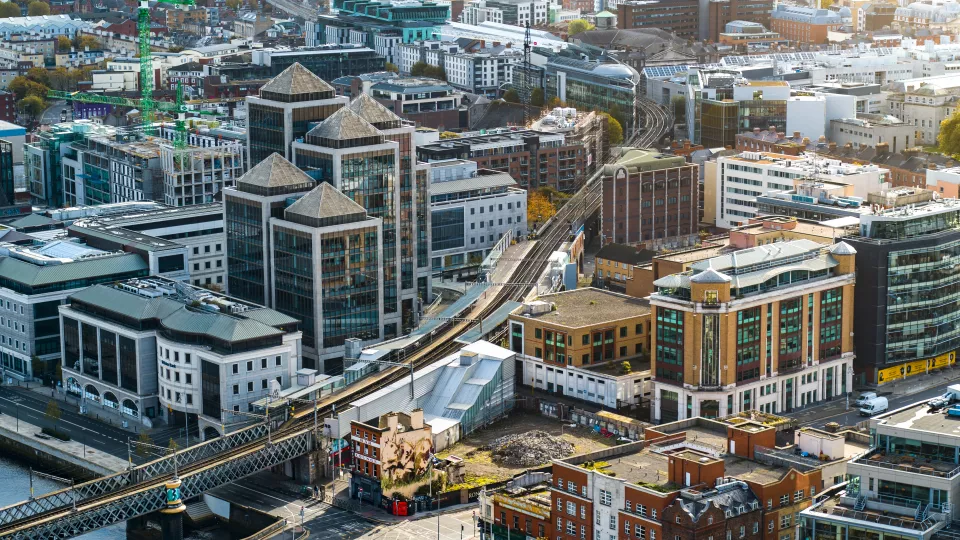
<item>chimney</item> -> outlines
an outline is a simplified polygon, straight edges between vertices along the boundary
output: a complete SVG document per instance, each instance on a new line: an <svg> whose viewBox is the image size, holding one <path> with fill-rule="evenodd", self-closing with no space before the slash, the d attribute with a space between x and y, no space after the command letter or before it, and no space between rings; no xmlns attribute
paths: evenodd
<svg viewBox="0 0 960 540"><path fill-rule="evenodd" d="M801 137L801 133L798 131L794 131L793 133L793 137L794 139L798 139Z"/></svg>
<svg viewBox="0 0 960 540"><path fill-rule="evenodd" d="M486 47L486 42L485 40L481 40L480 43L481 49L487 48Z"/></svg>
<svg viewBox="0 0 960 540"><path fill-rule="evenodd" d="M881 142L876 145L876 149L878 153L888 153L889 151L889 143L885 142Z"/></svg>
<svg viewBox="0 0 960 540"><path fill-rule="evenodd" d="M423 409L419 408L414 410L409 414L410 418L411 428L415 430L423 429L424 425L424 416Z"/></svg>

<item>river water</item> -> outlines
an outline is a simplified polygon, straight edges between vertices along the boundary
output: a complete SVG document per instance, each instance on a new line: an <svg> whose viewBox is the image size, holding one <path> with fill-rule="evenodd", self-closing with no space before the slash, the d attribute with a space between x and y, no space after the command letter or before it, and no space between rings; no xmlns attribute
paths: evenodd
<svg viewBox="0 0 960 540"><path fill-rule="evenodd" d="M12 460L0 455L0 487L0 508L28 499L30 492L29 467L17 461ZM121 523L110 527L89 533L80 537L86 540L126 540L126 523ZM64 488L65 486L55 481L34 477L34 491L37 496ZM56 475L56 470L50 472Z"/></svg>

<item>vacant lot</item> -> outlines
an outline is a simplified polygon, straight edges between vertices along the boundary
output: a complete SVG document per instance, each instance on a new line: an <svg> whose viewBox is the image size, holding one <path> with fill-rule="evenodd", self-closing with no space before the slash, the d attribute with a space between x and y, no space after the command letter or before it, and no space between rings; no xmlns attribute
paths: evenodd
<svg viewBox="0 0 960 540"><path fill-rule="evenodd" d="M525 469L518 467L506 467L493 462L491 458L491 452L479 449L496 439L505 435L528 432L534 430L541 430L572 443L575 449L573 455L597 450L614 445L614 438L605 438L584 427L571 428L558 420L531 413L514 412L509 417L473 434L438 454L439 458L454 455L465 460L467 484L471 486L486 484L512 478Z"/></svg>

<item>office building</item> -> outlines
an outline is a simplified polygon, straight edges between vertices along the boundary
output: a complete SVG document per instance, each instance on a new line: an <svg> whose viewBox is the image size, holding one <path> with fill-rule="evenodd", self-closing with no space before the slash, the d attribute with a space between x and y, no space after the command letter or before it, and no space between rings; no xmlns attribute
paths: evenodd
<svg viewBox="0 0 960 540"><path fill-rule="evenodd" d="M478 266L486 257L493 246L507 233L518 239L525 236L527 231L526 191L517 187L517 183L509 174L487 170L478 170L476 163L466 160L450 160L429 163L430 194L432 271L454 270L458 268Z"/></svg>
<svg viewBox="0 0 960 540"><path fill-rule="evenodd" d="M62 327L63 357L63 385L69 393L82 396L90 409L140 423L142 418L161 419L169 426L196 426L203 440L224 435L224 425L242 421L246 418L231 412L247 412L251 404L275 390L293 385L300 362L300 333L297 320L272 310L200 288L157 277L95 285L72 294L60 311L58 325Z"/></svg>
<svg viewBox="0 0 960 540"><path fill-rule="evenodd" d="M328 182L366 209L369 215L382 219L383 233L384 311L386 318L384 334L393 337L405 329L413 328L424 301L431 297L430 288L429 202L426 170L417 168L413 142L414 126L404 121L368 95L363 94L351 101L349 105L312 129L301 142L294 143L293 149L296 165L318 182Z"/></svg>
<svg viewBox="0 0 960 540"><path fill-rule="evenodd" d="M96 284L149 275L150 265L137 253L107 252L70 241L54 241L39 246L21 247L7 245L3 247L4 256L0 261L0 315L0 326L5 327L0 339L0 349L5 377L26 381L41 379L50 384L55 378L56 369L61 357L60 326L58 320L58 306L74 292Z"/></svg>
<svg viewBox="0 0 960 540"><path fill-rule="evenodd" d="M290 200L302 196L315 187L315 181L278 154L274 153L254 166L238 180L236 186L224 190L223 219L226 233L227 277L227 289L230 295L251 302L269 306L273 306L273 260L269 220L273 217L281 216L284 208L290 204Z"/></svg>
<svg viewBox="0 0 960 540"><path fill-rule="evenodd" d="M679 37L696 40L700 38L700 3L696 0L645 0L635 1L630 0L619 2L617 6L617 27L623 29L632 29L655 28L674 33Z"/></svg>
<svg viewBox="0 0 960 540"><path fill-rule="evenodd" d="M699 166L688 162L681 156L665 155L652 150L630 148L623 150L617 162L605 166L602 178L604 185L601 212L601 230L604 243L643 244L648 249L693 245L699 238Z"/></svg>
<svg viewBox="0 0 960 540"><path fill-rule="evenodd" d="M531 125L531 129L545 132L562 133L567 144L583 146L586 154L586 166L584 173L586 177L591 176L601 164L605 163L609 149L609 136L606 116L594 111L579 111L571 107L557 108L549 112Z"/></svg>
<svg viewBox="0 0 960 540"><path fill-rule="evenodd" d="M825 159L808 154L796 156L758 152L744 152L736 156L720 157L705 175L705 193L713 194L704 203L712 209L704 214L715 212L717 227L726 229L747 223L750 218L758 217L757 198L773 191L792 191L798 181L811 181L850 186L851 190L845 190L844 197L850 197L851 205L866 199L868 194L889 187L888 171L874 164L862 165L847 164L833 159Z"/></svg>
<svg viewBox="0 0 960 540"><path fill-rule="evenodd" d="M875 147L882 143L888 143L887 150L894 153L913 147L912 143L915 127L891 115L871 114L862 113L853 118L830 119L830 131L827 139L839 146L844 146L849 142L855 149L865 146Z"/></svg>
<svg viewBox="0 0 960 540"><path fill-rule="evenodd" d="M616 409L622 406L635 405L650 397L650 304L644 300L594 288L582 288L553 294L539 295L536 300L517 307L509 316L510 348L523 360L522 384L553 394L569 397Z"/></svg>
<svg viewBox="0 0 960 540"><path fill-rule="evenodd" d="M248 163L254 166L276 152L288 160L292 159L292 145L295 140L303 138L309 129L309 123L323 120L348 103L347 98L337 96L331 86L299 63L295 63L261 87L258 97L246 97L248 120L247 139Z"/></svg>
<svg viewBox="0 0 960 540"><path fill-rule="evenodd" d="M15 193L14 162L13 151L13 144L8 141L0 139L0 207L14 206L16 202Z"/></svg>
<svg viewBox="0 0 960 540"><path fill-rule="evenodd" d="M711 0L708 5L707 15L708 27L706 36L701 35L701 39L705 38L712 42L719 42L721 33L728 32L728 24L736 22L742 23L746 22L758 25L764 28L769 28L770 22L770 15L773 10L774 4L771 0ZM699 26L703 27L705 21L701 20Z"/></svg>
<svg viewBox="0 0 960 540"><path fill-rule="evenodd" d="M521 27L531 26L532 27L546 25L549 21L549 3L545 0L478 0L465 5L461 14L459 21L464 24L477 25L487 21Z"/></svg>
<svg viewBox="0 0 960 540"><path fill-rule="evenodd" d="M315 21L307 21L305 32L306 45L311 46L327 43L360 43L372 48L380 41L394 41L394 43L409 43L437 38L440 26L451 19L451 5L428 1L417 1L397 4L374 2L356 2L349 0L334 0L333 5L337 11L336 15L322 15ZM377 52L389 59L389 55L378 48Z"/></svg>
<svg viewBox="0 0 960 540"><path fill-rule="evenodd" d="M653 420L659 423L701 416L715 418L753 409L769 413L787 412L852 392L854 290L856 249L842 242L828 248L811 240L796 240L759 246L693 263L688 271L655 280L656 291L650 296L653 330L652 341L655 394Z"/></svg>
<svg viewBox="0 0 960 540"><path fill-rule="evenodd" d="M325 373L340 373L343 369L346 339L355 338L367 344L379 342L383 336L384 307L383 228L381 219L368 216L364 208L326 182L320 182L317 186L284 209L282 215L270 218L272 303L278 311L301 320L302 338L306 367L313 367Z"/></svg>
<svg viewBox="0 0 960 540"><path fill-rule="evenodd" d="M234 185L235 180L245 172L244 159L244 147L239 141L206 148L197 148L191 147L179 150L171 146L164 145L160 147L160 159L163 172L163 199L166 204L177 207L198 204L207 204L220 199L220 192L226 187Z"/></svg>
<svg viewBox="0 0 960 540"><path fill-rule="evenodd" d="M879 535L914 540L942 538L953 533L952 523L958 518L958 510L954 500L960 481L960 466L956 457L960 442L946 409L933 409L923 401L904 407L896 408L870 420L871 448L848 462L846 466L849 482L823 493L816 503L800 512L803 537L822 540L839 531L846 531L866 537Z"/></svg>
<svg viewBox="0 0 960 540"><path fill-rule="evenodd" d="M872 271L859 273L855 297L854 336L858 360L855 366L859 382L881 384L917 375L952 364L960 344L960 337L955 320L959 313L950 292L957 284L953 254L960 244L960 234L954 225L960 214L960 206L955 199L921 201L860 217L859 231L845 240L858 251L858 264Z"/></svg>
<svg viewBox="0 0 960 540"><path fill-rule="evenodd" d="M372 84L368 92L372 97L402 118L414 122L420 126L434 128L441 130L454 130L468 127L468 111L460 108L464 94L443 81L428 78L406 77L381 80Z"/></svg>
<svg viewBox="0 0 960 540"><path fill-rule="evenodd" d="M505 45L494 45L486 46L482 40L478 46L451 54L444 55L442 61L448 82L455 87L470 93L494 97L498 96L504 84L512 82L512 66L522 61L522 51Z"/></svg>
<svg viewBox="0 0 960 540"><path fill-rule="evenodd" d="M500 128L488 130L484 133L470 132L458 137L418 146L416 150L418 159L424 162L464 159L476 162L478 169L489 169L507 173L519 181L520 187L527 189L534 189L541 186L549 186L563 192L575 192L586 180L585 170L588 166L587 152L583 146L567 143L564 134L521 129Z"/></svg>

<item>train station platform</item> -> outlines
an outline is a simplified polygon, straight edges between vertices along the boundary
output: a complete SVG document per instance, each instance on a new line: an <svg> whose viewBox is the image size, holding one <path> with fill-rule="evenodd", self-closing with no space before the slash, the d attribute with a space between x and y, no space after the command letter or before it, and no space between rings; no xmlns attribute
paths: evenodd
<svg viewBox="0 0 960 540"><path fill-rule="evenodd" d="M481 324L474 326L454 341L467 345L483 339L488 334L505 322L511 312L522 304L516 301L507 301L499 308L482 320Z"/></svg>

